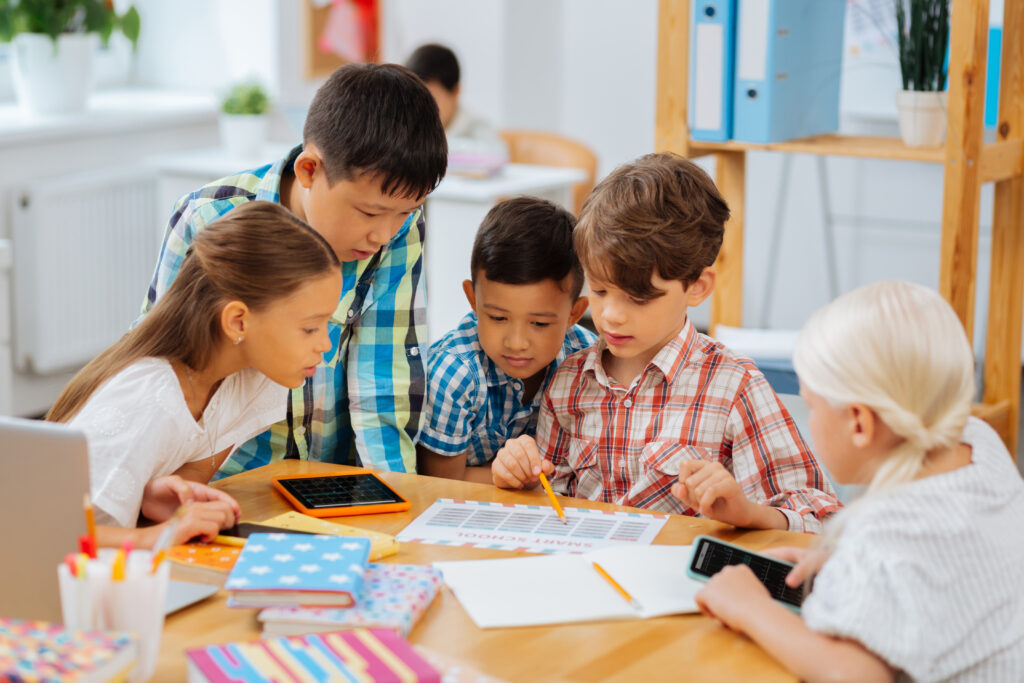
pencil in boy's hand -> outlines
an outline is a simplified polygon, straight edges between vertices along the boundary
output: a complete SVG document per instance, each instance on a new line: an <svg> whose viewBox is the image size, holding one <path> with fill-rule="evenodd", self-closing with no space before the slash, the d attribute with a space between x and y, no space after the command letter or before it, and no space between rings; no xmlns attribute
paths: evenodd
<svg viewBox="0 0 1024 683"><path fill-rule="evenodd" d="M553 507L562 523L567 524L567 518L556 497L546 477L543 472L539 472L539 477L540 481L546 492Z"/></svg>
<svg viewBox="0 0 1024 683"><path fill-rule="evenodd" d="M596 562L592 562L592 565L599 574L610 583L613 588L625 599L626 599L633 608L638 611L642 611L642 608L639 602L634 598L604 569Z"/></svg>

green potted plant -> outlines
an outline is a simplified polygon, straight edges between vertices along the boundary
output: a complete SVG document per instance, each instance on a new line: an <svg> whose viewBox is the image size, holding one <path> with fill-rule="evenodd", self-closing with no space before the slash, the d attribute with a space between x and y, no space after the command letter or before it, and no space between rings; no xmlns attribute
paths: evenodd
<svg viewBox="0 0 1024 683"><path fill-rule="evenodd" d="M11 64L14 87L23 109L28 115L66 114L84 111L92 79L92 60L97 40L106 45L116 29L136 46L140 30L140 18L133 5L122 14L118 14L109 0L0 0L0 41L12 43Z"/></svg>
<svg viewBox="0 0 1024 683"><path fill-rule="evenodd" d="M248 81L232 85L222 102L219 124L222 146L231 153L238 156L247 157L256 155L266 140L270 102L267 92L258 82Z"/></svg>
<svg viewBox="0 0 1024 683"><path fill-rule="evenodd" d="M907 146L936 146L942 143L946 126L946 91L947 69L946 62L950 28L949 18L950 0L896 0L895 6L898 32L898 48L903 90L896 94L901 136Z"/></svg>

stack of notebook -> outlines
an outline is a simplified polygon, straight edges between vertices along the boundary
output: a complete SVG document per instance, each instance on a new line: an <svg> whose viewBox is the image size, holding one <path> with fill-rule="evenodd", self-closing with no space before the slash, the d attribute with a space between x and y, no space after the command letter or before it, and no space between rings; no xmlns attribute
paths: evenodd
<svg viewBox="0 0 1024 683"><path fill-rule="evenodd" d="M287 607L314 606L347 607L352 606L361 591L370 551L370 540L364 537L355 537L278 533L255 533L250 536L228 577L224 587L232 594L228 605L252 607L283 606Z"/></svg>
<svg viewBox="0 0 1024 683"><path fill-rule="evenodd" d="M373 627L394 629L405 636L433 601L441 581L440 571L428 566L367 563L370 540L357 537L319 536L281 533L251 535L226 581L225 588L232 593L227 605L235 607L262 607L259 617L267 634L287 635Z"/></svg>
<svg viewBox="0 0 1024 683"><path fill-rule="evenodd" d="M441 581L441 573L430 566L370 563L363 579L363 589L352 607L339 609L321 608L290 608L280 607L264 609L258 615L265 634L284 635L332 631L362 627L391 628L406 636L434 599Z"/></svg>

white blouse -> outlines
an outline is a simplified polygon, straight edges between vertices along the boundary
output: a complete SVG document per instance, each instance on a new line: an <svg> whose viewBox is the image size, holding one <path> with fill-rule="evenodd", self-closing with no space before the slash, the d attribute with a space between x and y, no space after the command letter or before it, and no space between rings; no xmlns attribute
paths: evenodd
<svg viewBox="0 0 1024 683"><path fill-rule="evenodd" d="M153 478L171 474L187 463L198 461L241 444L286 417L288 389L275 383L261 373L250 368L226 377L209 401L199 421L193 419L176 375L167 359L149 357L131 364L99 387L70 422L71 426L84 431L88 442L91 494L99 523L135 527L140 510L144 487Z"/></svg>
<svg viewBox="0 0 1024 683"><path fill-rule="evenodd" d="M825 562L802 609L804 621L813 630L857 641L907 677L917 680L1023 681L1024 673L1024 484L1007 450L991 427L971 417L962 440L972 447L972 464L946 473L917 480L853 506L831 557Z"/></svg>

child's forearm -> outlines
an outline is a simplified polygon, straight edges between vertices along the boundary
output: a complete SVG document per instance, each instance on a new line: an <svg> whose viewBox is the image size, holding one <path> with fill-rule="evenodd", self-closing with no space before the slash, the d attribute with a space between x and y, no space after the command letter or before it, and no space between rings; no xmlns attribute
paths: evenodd
<svg viewBox="0 0 1024 683"><path fill-rule="evenodd" d="M489 484L493 484L493 478L491 464L477 466L472 466L466 467L463 477L465 481Z"/></svg>
<svg viewBox="0 0 1024 683"><path fill-rule="evenodd" d="M765 529L772 529L789 530L789 521L785 514L777 508L766 505L754 503L751 508L751 517L750 522L747 526L750 528Z"/></svg>
<svg viewBox="0 0 1024 683"><path fill-rule="evenodd" d="M135 548L151 548L156 540L156 535L161 530L156 527L134 528L127 528L101 525L96 528L97 542L98 547L121 547L125 541L130 541Z"/></svg>
<svg viewBox="0 0 1024 683"><path fill-rule="evenodd" d="M856 642L837 639L811 630L797 614L773 601L753 606L744 628L748 636L801 680L813 683L817 681L892 681L894 677L891 668L883 661Z"/></svg>

